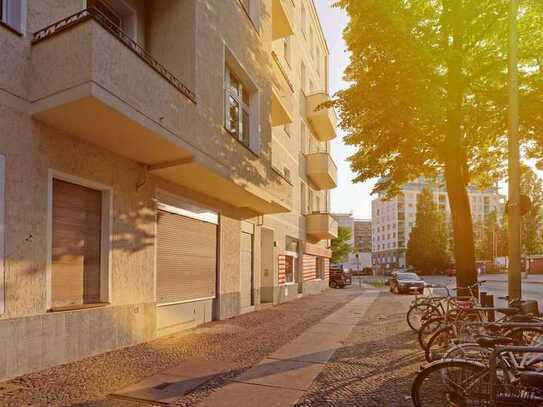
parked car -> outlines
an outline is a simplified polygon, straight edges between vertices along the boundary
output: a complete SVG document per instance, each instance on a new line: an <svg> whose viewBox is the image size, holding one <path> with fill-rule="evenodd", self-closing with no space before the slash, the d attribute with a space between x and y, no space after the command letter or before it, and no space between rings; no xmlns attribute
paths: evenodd
<svg viewBox="0 0 543 407"><path fill-rule="evenodd" d="M396 272L389 280L390 292L398 294L407 293L422 293L425 287L425 283L423 279L415 273L409 272Z"/></svg>
<svg viewBox="0 0 543 407"><path fill-rule="evenodd" d="M334 288L343 288L348 284L347 281L351 281L350 276L348 278L347 273L346 273L342 270L337 270L330 269L329 287Z"/></svg>
<svg viewBox="0 0 543 407"><path fill-rule="evenodd" d="M344 270L345 278L346 281L346 285L351 285L352 283L352 272L348 269Z"/></svg>

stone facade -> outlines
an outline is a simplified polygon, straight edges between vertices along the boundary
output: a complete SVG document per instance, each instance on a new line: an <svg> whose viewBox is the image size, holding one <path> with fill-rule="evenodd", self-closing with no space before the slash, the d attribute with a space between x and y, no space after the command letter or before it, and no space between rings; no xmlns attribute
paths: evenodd
<svg viewBox="0 0 543 407"><path fill-rule="evenodd" d="M0 217L0 244L4 253L0 270L0 380L114 349L141 343L163 334L256 309L264 302L277 303L327 289L330 231L317 231L317 242L306 244L305 214L328 211L329 191L321 185L336 173L306 177L304 154L329 151L329 136L321 136L328 122L301 108L312 93L327 93L327 50L312 0L183 1L106 0L106 4L122 16L124 35L98 15L86 12L87 0L13 1L21 7L21 20L0 22L0 160L6 167L0 174L0 207L5 217ZM102 303L53 313L51 305L52 211L52 179L60 179L100 190L107 197L105 241L102 263ZM156 268L157 191L163 191L218 214L217 292L216 297L157 307ZM233 137L225 127L225 67L231 68L251 92L248 142ZM251 307L240 307L240 233L249 228L253 234ZM291 283L281 280L280 257L287 255L296 259ZM324 268L321 275L304 274L303 255L321 259ZM270 78L277 74L279 61L292 88L288 93L275 89ZM288 104L286 124L276 125L278 112ZM290 63L286 62L284 40L290 43ZM174 320L173 328L157 330L157 324L167 326L170 319ZM297 243L293 253L286 244L294 239Z"/></svg>

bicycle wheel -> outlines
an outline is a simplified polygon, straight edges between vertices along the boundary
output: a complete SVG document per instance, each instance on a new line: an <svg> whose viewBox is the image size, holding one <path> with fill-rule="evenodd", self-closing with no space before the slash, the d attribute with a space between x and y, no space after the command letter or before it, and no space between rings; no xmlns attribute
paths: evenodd
<svg viewBox="0 0 543 407"><path fill-rule="evenodd" d="M441 328L444 323L444 317L440 316L438 317L434 317L425 321L421 326L418 332L418 338L419 344L424 351L427 346L428 341L435 332L440 328Z"/></svg>
<svg viewBox="0 0 543 407"><path fill-rule="evenodd" d="M444 326L439 329L432 335L427 344L425 351L425 357L428 362L433 362L443 358L445 354L453 345L453 341L456 337L455 330L453 326L449 325L448 326Z"/></svg>
<svg viewBox="0 0 543 407"><path fill-rule="evenodd" d="M479 362L485 364L488 360L489 356L491 352L488 348L482 347L476 343L462 343L464 344L455 345L448 349L443 356L443 359L457 359L474 361Z"/></svg>
<svg viewBox="0 0 543 407"><path fill-rule="evenodd" d="M432 316L437 316L442 315L437 306L427 303L419 303L411 306L406 316L407 322L409 326L413 331L418 332L424 320L429 318Z"/></svg>
<svg viewBox="0 0 543 407"><path fill-rule="evenodd" d="M489 376L488 371L483 364L471 361L454 361L446 360L433 363L428 366L417 375L413 383L411 393L413 403L415 407L489 407Z"/></svg>
<svg viewBox="0 0 543 407"><path fill-rule="evenodd" d="M504 332L504 336L512 338L514 346L539 346L543 345L543 329L535 327L521 327L508 330Z"/></svg>

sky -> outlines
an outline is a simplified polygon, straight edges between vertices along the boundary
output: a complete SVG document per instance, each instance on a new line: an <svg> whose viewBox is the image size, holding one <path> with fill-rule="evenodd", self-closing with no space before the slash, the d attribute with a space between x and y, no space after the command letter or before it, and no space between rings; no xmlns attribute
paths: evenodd
<svg viewBox="0 0 543 407"><path fill-rule="evenodd" d="M345 132L338 128L337 138L333 140L331 148L332 156L338 168L338 187L332 190L331 197L332 212L352 212L356 218L371 218L371 197L370 193L375 181L353 184L352 180L354 176L347 159L355 150L351 147L344 145L342 140ZM346 14L342 9L331 7L335 0L315 0L321 22L330 52L329 63L329 81L331 95L348 85L343 81L343 73L349 62L349 55L341 33L349 21Z"/></svg>

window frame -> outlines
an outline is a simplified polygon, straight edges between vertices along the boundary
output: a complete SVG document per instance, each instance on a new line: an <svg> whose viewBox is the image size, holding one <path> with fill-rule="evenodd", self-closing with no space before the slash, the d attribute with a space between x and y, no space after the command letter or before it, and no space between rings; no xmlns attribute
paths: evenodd
<svg viewBox="0 0 543 407"><path fill-rule="evenodd" d="M23 36L23 33L26 29L27 0L0 0L0 26L3 26L19 36Z"/></svg>
<svg viewBox="0 0 543 407"><path fill-rule="evenodd" d="M223 57L223 123L224 131L234 138L238 142L256 156L259 157L261 152L261 137L260 108L261 90L256 81L250 76L248 72L224 41L223 42L223 48L224 52ZM227 91L229 91L229 81L227 73L230 70L238 80L246 87L249 100L249 125L248 144L243 143L239 138L232 133L227 126L228 110L228 106ZM238 119L242 119L242 115Z"/></svg>
<svg viewBox="0 0 543 407"><path fill-rule="evenodd" d="M5 170L6 166L5 161L5 156L0 153L0 315L4 314L5 310L5 237L5 182L6 184Z"/></svg>
<svg viewBox="0 0 543 407"><path fill-rule="evenodd" d="M242 80L225 64L225 128L235 139L250 149L250 142L252 129L251 122L251 115L250 100L244 101L245 86ZM230 123L231 123L229 115L231 104L230 97L237 103L239 110L237 121L237 135L230 127ZM248 125L248 135L245 131L244 120L244 115L246 113L249 120ZM232 88L232 78L234 78L238 84L236 87L238 92L234 92ZM248 138L245 140L246 134Z"/></svg>
<svg viewBox="0 0 543 407"><path fill-rule="evenodd" d="M46 276L46 311L66 311L86 308L94 304L83 304L57 309L53 309L52 286L52 261L53 255L52 251L53 243L53 180L55 179L79 185L83 187L100 191L102 196L101 231L100 254L101 252L100 269L100 301L97 305L106 305L111 303L112 297L112 253L113 233L112 229L113 221L113 187L84 178L59 171L50 168L48 172L47 217L47 242L46 247L47 251Z"/></svg>

